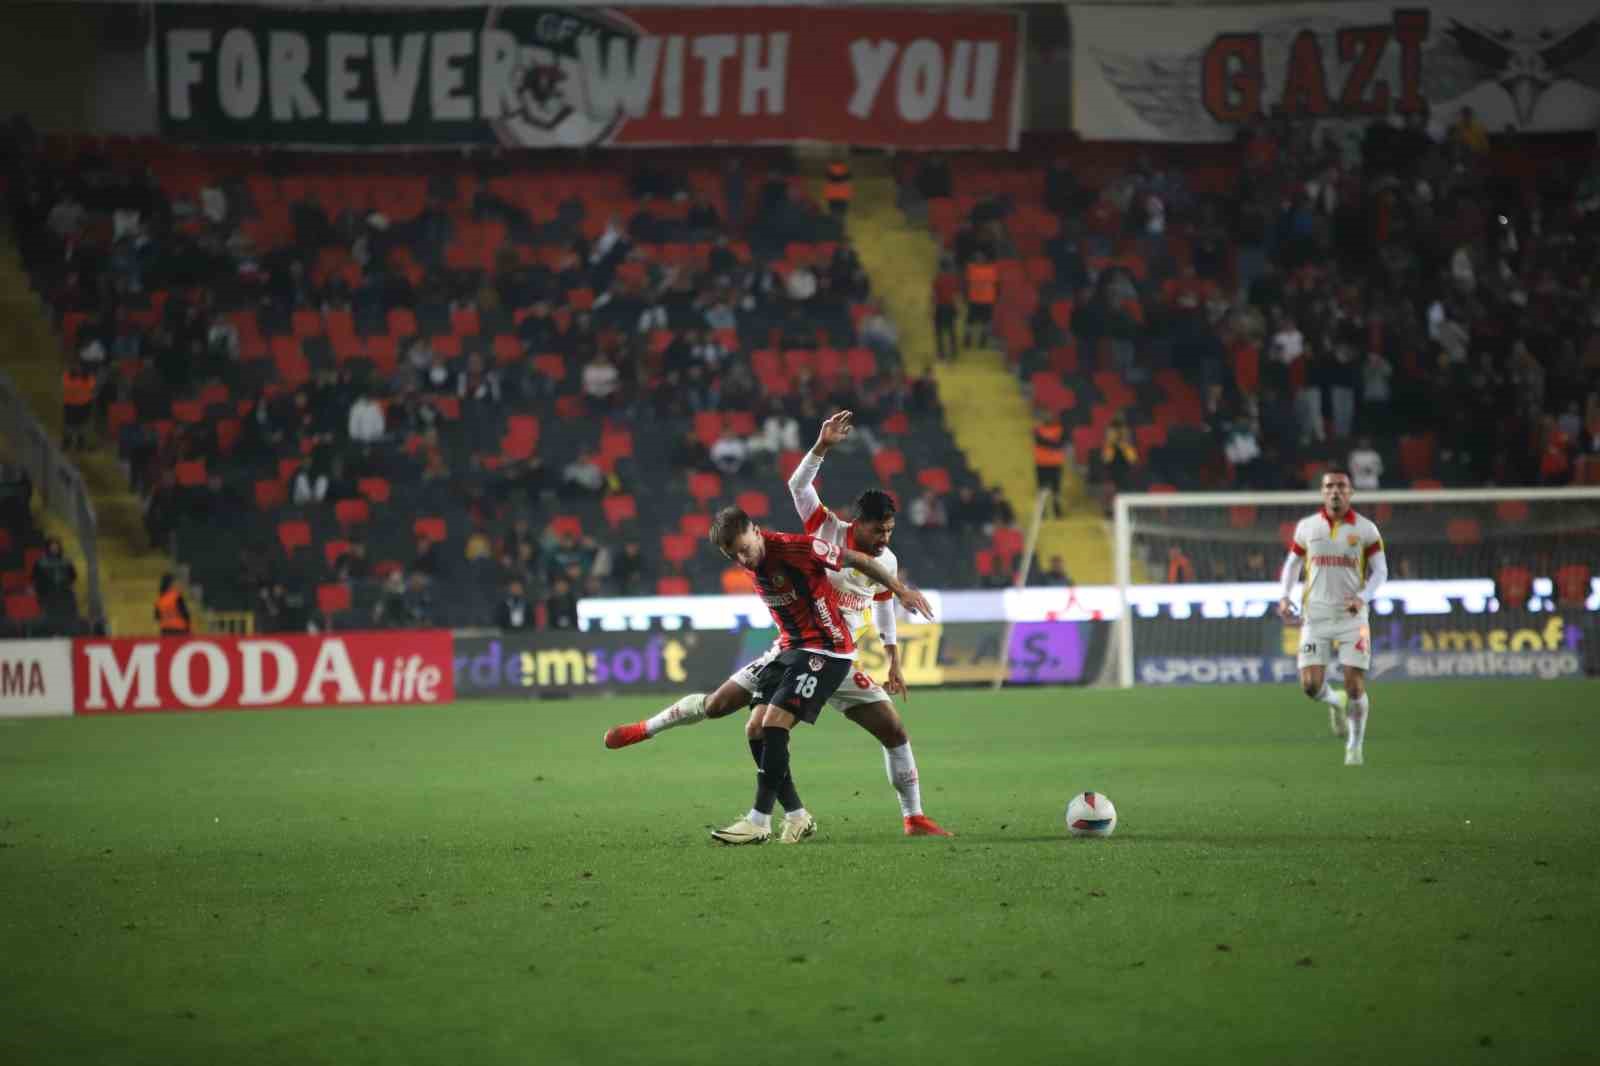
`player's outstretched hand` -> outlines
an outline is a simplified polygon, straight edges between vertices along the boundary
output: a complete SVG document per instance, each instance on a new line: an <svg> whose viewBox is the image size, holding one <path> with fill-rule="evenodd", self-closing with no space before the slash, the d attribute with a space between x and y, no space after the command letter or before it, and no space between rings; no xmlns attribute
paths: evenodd
<svg viewBox="0 0 1600 1066"><path fill-rule="evenodd" d="M852 432L852 411L844 410L835 413L821 424L817 441L818 447L824 451L841 442Z"/></svg>
<svg viewBox="0 0 1600 1066"><path fill-rule="evenodd" d="M897 596L898 601L912 612L920 615L930 621L934 620L933 612L925 596L919 590L907 588L903 594Z"/></svg>
<svg viewBox="0 0 1600 1066"><path fill-rule="evenodd" d="M890 666L883 687L886 693L907 700L909 696L907 685L897 663Z"/></svg>
<svg viewBox="0 0 1600 1066"><path fill-rule="evenodd" d="M1292 622L1296 620L1296 614L1291 599L1287 597L1282 597L1278 603L1277 612L1280 618L1286 622Z"/></svg>

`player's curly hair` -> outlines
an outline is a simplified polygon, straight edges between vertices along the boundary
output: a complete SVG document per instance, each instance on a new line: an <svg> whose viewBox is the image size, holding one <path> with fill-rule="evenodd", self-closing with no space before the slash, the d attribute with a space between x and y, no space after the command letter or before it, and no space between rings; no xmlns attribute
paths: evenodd
<svg viewBox="0 0 1600 1066"><path fill-rule="evenodd" d="M709 532L709 541L720 550L731 551L736 540L753 525L749 515L742 509L736 506L727 506L718 511L714 517Z"/></svg>
<svg viewBox="0 0 1600 1066"><path fill-rule="evenodd" d="M858 520L881 522L895 515L897 510L897 504L892 494L884 490L875 488L863 491L857 498L854 504L855 516Z"/></svg>

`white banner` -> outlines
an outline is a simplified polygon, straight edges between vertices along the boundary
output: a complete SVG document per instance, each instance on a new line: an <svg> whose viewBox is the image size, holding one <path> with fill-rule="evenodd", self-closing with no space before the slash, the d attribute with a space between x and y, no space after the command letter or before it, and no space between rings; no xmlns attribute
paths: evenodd
<svg viewBox="0 0 1600 1066"><path fill-rule="evenodd" d="M1116 585L968 590L923 590L939 622L992 622L1109 621L1120 617L1122 600ZM650 628L712 630L774 627L768 611L758 596L706 596L586 598L578 603L579 628L585 630L645 630ZM1128 588L1128 600L1134 616L1209 619L1264 617L1276 607L1281 589L1276 581L1226 584L1133 585ZM1473 614L1498 611L1492 578L1391 582L1385 585L1371 607L1376 615L1387 616L1399 610L1408 615L1443 615L1457 609ZM1553 610L1553 588L1549 577L1534 580L1530 611ZM1586 610L1600 612L1600 578L1593 579Z"/></svg>
<svg viewBox="0 0 1600 1066"><path fill-rule="evenodd" d="M74 707L70 640L19 640L0 642L0 718L70 716Z"/></svg>
<svg viewBox="0 0 1600 1066"><path fill-rule="evenodd" d="M1452 121L1461 108L1470 106L1489 132L1591 130L1600 125L1600 12L1592 0L1542 0L1513 4L1492 0L1465 0L1428 6L1396 6L1376 3L1171 7L1071 5L1075 128L1085 138L1132 140L1227 141L1256 116L1280 113L1295 119L1369 122L1381 116L1406 116L1430 107L1434 123Z"/></svg>

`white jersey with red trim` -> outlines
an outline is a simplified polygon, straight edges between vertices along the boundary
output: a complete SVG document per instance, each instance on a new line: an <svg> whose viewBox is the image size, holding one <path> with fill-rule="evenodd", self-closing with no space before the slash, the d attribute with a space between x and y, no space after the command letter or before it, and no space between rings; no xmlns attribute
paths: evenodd
<svg viewBox="0 0 1600 1066"><path fill-rule="evenodd" d="M875 608L873 620L884 644L894 644L896 639L892 594L887 588L855 569L841 569L827 574L835 592L838 604L853 634L859 634L866 625L868 608ZM789 486L806 534L855 551L853 525L822 504L813 482L822 460L808 451L789 480ZM898 574L898 559L886 545L874 559L892 575Z"/></svg>
<svg viewBox="0 0 1600 1066"><path fill-rule="evenodd" d="M1295 528L1291 551L1304 559L1305 568L1301 604L1302 617L1311 625L1368 623L1368 611L1365 603L1353 617L1344 606L1348 598L1361 592L1366 580L1371 558L1384 550L1381 534L1374 523L1352 510L1348 511L1336 522L1323 510L1301 520Z"/></svg>

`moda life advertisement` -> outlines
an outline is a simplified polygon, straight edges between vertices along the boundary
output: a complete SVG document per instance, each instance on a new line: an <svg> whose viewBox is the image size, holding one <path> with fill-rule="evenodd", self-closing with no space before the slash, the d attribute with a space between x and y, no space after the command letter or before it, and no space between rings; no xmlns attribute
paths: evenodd
<svg viewBox="0 0 1600 1066"><path fill-rule="evenodd" d="M1016 147L1021 111L1020 15L999 9L911 10L869 7L566 8L511 5L392 11L157 4L152 56L163 136L185 141L347 147L499 144L526 148L828 142L913 149Z"/></svg>
<svg viewBox="0 0 1600 1066"><path fill-rule="evenodd" d="M1341 120L1361 123L1430 113L1434 121L1450 122L1461 109L1469 106L1490 133L1592 130L1600 123L1600 8L1583 0L1512 4L1487 0L1426 5L1342 4L1168 6L1072 5L1074 126L1083 137L1127 140L1228 141L1258 116L1281 115L1292 120Z"/></svg>

